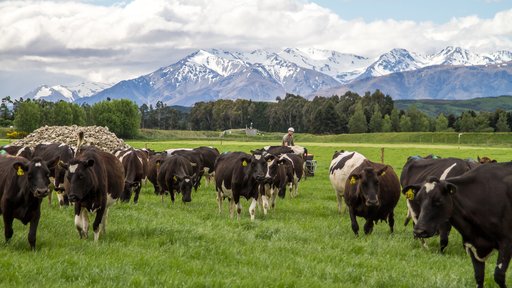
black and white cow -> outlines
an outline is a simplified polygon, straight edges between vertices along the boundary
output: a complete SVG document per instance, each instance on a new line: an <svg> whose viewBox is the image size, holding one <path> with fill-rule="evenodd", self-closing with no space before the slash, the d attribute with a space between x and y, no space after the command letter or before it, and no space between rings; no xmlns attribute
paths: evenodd
<svg viewBox="0 0 512 288"><path fill-rule="evenodd" d="M224 198L228 198L230 202L230 214L232 218L235 205L237 209L237 217L239 220L242 207L240 201L241 195L251 202L249 209L251 220L255 220L255 214L258 196L263 186L268 169L267 161L263 155L259 154L252 155L242 152L228 152L220 155L215 164L215 178L218 204L219 208L219 214L222 210L222 203Z"/></svg>
<svg viewBox="0 0 512 288"><path fill-rule="evenodd" d="M407 186L403 190L412 190L415 200L421 207L421 213L414 229L414 236L422 238L428 238L436 234L440 226L447 221L461 234L464 247L471 258L474 270L474 276L478 287L483 287L485 271L485 261L493 250L498 250L497 262L494 273L494 279L500 287L506 287L506 271L509 265L512 255L512 162L506 163L491 163L479 166L460 176L447 178L443 180L434 177L430 178L421 186Z"/></svg>
<svg viewBox="0 0 512 288"><path fill-rule="evenodd" d="M65 163L69 162L74 156L74 151L71 146L63 143L53 143L51 144L43 144L37 145L33 153L34 157L40 157L45 161L49 161L56 158ZM64 185L65 169L63 169L61 165L56 165L50 168L50 179L53 180L53 184L54 189L57 193L58 200L60 206L68 206L69 202L67 194L65 190ZM48 199L50 205L51 205L52 195L52 191L49 192Z"/></svg>
<svg viewBox="0 0 512 288"><path fill-rule="evenodd" d="M114 153L119 160L122 164L124 169L125 175L125 182L123 191L120 197L121 201L125 202L129 202L131 198L132 192L134 195L134 203L138 203L139 196L142 186L142 182L146 177L148 168L148 164L147 153L141 150L131 148Z"/></svg>
<svg viewBox="0 0 512 288"><path fill-rule="evenodd" d="M304 174L304 161L302 157L296 154L291 153L287 153L280 156L278 161L284 166L286 173L286 179L288 186L289 184L290 196L293 198L298 196L298 184ZM285 198L285 194L278 195L282 198ZM283 192L281 189L280 193L285 193L285 189Z"/></svg>
<svg viewBox="0 0 512 288"><path fill-rule="evenodd" d="M147 178L152 184L154 188L154 193L157 195L161 194L160 193L160 189L158 185L158 172L160 168L161 163L166 159L167 155L164 151L164 153L157 153L153 155L151 155L149 159L148 166Z"/></svg>
<svg viewBox="0 0 512 288"><path fill-rule="evenodd" d="M170 194L173 204L175 200L175 192L182 194L182 201L186 203L192 200L191 196L193 184L193 179L195 179L195 171L190 161L182 155L173 155L169 157L166 157L164 161L160 162L157 180L158 178L158 186L160 190L160 194L163 196L167 191Z"/></svg>
<svg viewBox="0 0 512 288"><path fill-rule="evenodd" d="M30 223L28 239L31 248L35 250L36 242L36 235L41 213L40 208L42 200L49 192L48 186L50 182L49 178L50 174L49 168L56 165L58 159L46 162L39 158L35 158L30 161L22 157L0 157L0 212L3 216L4 226L4 233L6 241L12 238L13 234L13 220L18 219L25 225Z"/></svg>
<svg viewBox="0 0 512 288"><path fill-rule="evenodd" d="M65 188L68 193L69 200L74 203L75 211L75 226L78 231L80 238L87 238L89 224L88 213L97 213L93 223L94 239L96 242L99 238L100 234L106 232L105 228L108 214L108 209L120 196L124 187L124 169L121 163L113 154L105 152L95 147L89 146L87 147L80 147L79 151L75 157L66 164L60 164L66 169Z"/></svg>
<svg viewBox="0 0 512 288"><path fill-rule="evenodd" d="M441 180L443 180L447 178L461 175L478 165L477 163L456 158L429 158L427 159L416 156L409 157L402 170L400 181L402 187L406 187L412 185L419 187L423 186L429 177L436 177ZM403 189L402 193L407 197L408 217L412 218L414 224L416 224L421 211L420 205L414 199L412 192ZM442 253L448 244L448 240L451 226L448 220L439 228L440 242L440 249ZM407 219L405 224L409 221Z"/></svg>
<svg viewBox="0 0 512 288"><path fill-rule="evenodd" d="M387 221L392 233L394 229L394 209L397 204L400 197L400 184L397 176L392 167L387 165L364 160L360 165L353 170L346 181L344 197L345 202L349 210L353 232L358 236L359 226L355 217L357 216L365 218L364 233L368 234L372 232L374 224L380 221Z"/></svg>
<svg viewBox="0 0 512 288"><path fill-rule="evenodd" d="M329 178L332 186L336 193L337 204L338 212L342 214L342 207L343 199L345 188L346 181L353 170L359 166L367 158L361 154L357 152L345 151L341 151L336 151L333 155L329 170Z"/></svg>
<svg viewBox="0 0 512 288"><path fill-rule="evenodd" d="M177 148L175 149L169 149L165 151L168 157L174 155L179 155L184 157L189 160L193 167L194 171L193 186L196 192L200 184L201 178L204 172L203 165L203 160L202 155L200 152L190 148Z"/></svg>
<svg viewBox="0 0 512 288"><path fill-rule="evenodd" d="M33 156L34 149L29 146L9 145L5 145L0 148L0 150L5 151L4 153L6 153L13 156L20 156L30 160Z"/></svg>
<svg viewBox="0 0 512 288"><path fill-rule="evenodd" d="M193 149L201 154L202 164L204 172L203 173L205 177L205 183L208 185L213 178L214 176L214 168L215 162L217 158L220 154L217 148L204 146L201 146Z"/></svg>
<svg viewBox="0 0 512 288"><path fill-rule="evenodd" d="M268 153L272 154L276 156L279 156L283 154L292 153L296 154L300 156L304 159L308 154L308 150L304 147L296 145L294 146L264 146L262 150Z"/></svg>

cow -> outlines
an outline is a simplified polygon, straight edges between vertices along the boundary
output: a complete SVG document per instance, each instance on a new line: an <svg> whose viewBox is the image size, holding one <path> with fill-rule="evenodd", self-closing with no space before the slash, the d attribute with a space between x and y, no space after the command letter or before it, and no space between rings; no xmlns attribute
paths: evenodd
<svg viewBox="0 0 512 288"><path fill-rule="evenodd" d="M151 182L154 188L154 193L157 195L161 194L160 193L160 189L158 185L158 172L160 168L161 163L164 161L168 154L164 153L157 153L155 154L150 156L149 160L148 165L147 179Z"/></svg>
<svg viewBox="0 0 512 288"><path fill-rule="evenodd" d="M13 234L13 220L18 219L25 225L30 223L28 238L29 244L32 250L35 250L36 244L36 235L41 213L40 208L42 200L49 192L48 186L50 182L49 176L50 172L49 168L55 166L59 158L47 162L39 158L35 158L30 161L22 157L0 157L0 212L3 216L4 226L4 233L6 242L12 238Z"/></svg>
<svg viewBox="0 0 512 288"><path fill-rule="evenodd" d="M74 157L74 151L69 145L61 143L55 143L51 144L41 144L37 145L33 153L34 157L39 157L46 161L50 161L50 160L58 157L60 161L66 163ZM52 188L56 191L60 206L68 206L69 202L67 194L65 193L64 184L65 171L60 165L56 165L50 168L50 179L53 180L53 188L50 184L50 192L48 196L48 200L50 205L52 200Z"/></svg>
<svg viewBox="0 0 512 288"><path fill-rule="evenodd" d="M9 145L5 145L0 148L0 150L5 151L4 153L6 153L13 156L19 156L23 157L27 159L32 159L33 155L34 149L29 146Z"/></svg>
<svg viewBox="0 0 512 288"><path fill-rule="evenodd" d="M175 192L182 194L182 200L184 203L191 202L191 196L193 184L193 179L196 177L195 172L191 162L183 156L179 155L173 155L168 158L167 156L163 162L159 162L160 166L157 177L159 189L162 196L167 192L169 192L173 204L175 200Z"/></svg>
<svg viewBox="0 0 512 288"><path fill-rule="evenodd" d="M293 198L298 196L298 183L301 179L304 173L304 161L301 157L296 154L291 153L287 153L280 156L278 161L285 166L287 184L289 185L290 195ZM280 197L283 198L285 197L285 190L280 190Z"/></svg>
<svg viewBox="0 0 512 288"><path fill-rule="evenodd" d="M265 176L264 184L260 184L259 188L260 194L258 199L258 203L263 207L263 211L266 216L269 206L268 199L271 198L271 203L270 205L272 209L275 208L275 201L278 194L280 198L284 198L286 193L286 187L289 182L288 179L288 174L293 173L293 169L290 165L286 165L287 160L281 160L277 158L274 155L266 153L268 154L263 154L267 161L267 172Z"/></svg>
<svg viewBox="0 0 512 288"><path fill-rule="evenodd" d="M329 169L329 178L332 186L335 191L336 195L338 212L342 213L343 209L342 205L345 188L346 181L353 170L361 164L367 158L359 153L355 152L340 150L342 151L335 151L332 158Z"/></svg>
<svg viewBox="0 0 512 288"><path fill-rule="evenodd" d="M479 166L460 176L447 178L443 180L431 176L422 186L410 186L403 189L411 189L415 200L421 207L421 213L414 228L415 237L425 238L432 237L447 220L454 227L462 236L463 244L467 253L471 258L474 270L474 276L478 287L483 287L485 270L485 261L494 249L498 250L497 262L494 273L494 280L501 287L505 287L506 273L512 254L512 162L504 163L491 163Z"/></svg>
<svg viewBox="0 0 512 288"><path fill-rule="evenodd" d="M202 154L201 155L202 163L204 171L203 173L205 177L205 182L207 186L211 180L214 176L214 165L217 158L220 154L217 148L204 146L203 146L192 149Z"/></svg>
<svg viewBox="0 0 512 288"><path fill-rule="evenodd" d="M464 174L471 169L477 166L479 164L473 162L456 158L427 158L427 159L416 156L409 157L402 170L400 181L402 187L406 187L411 185L415 185L421 187L430 176L433 176L443 180L448 177L452 177ZM402 193L407 197L406 201L408 209L408 216L405 223L407 226L408 219L412 218L414 224L417 223L418 217L420 215L421 209L419 205L407 190L402 190ZM440 238L440 250L442 253L448 244L448 240L451 227L450 223L448 221L440 226L439 232Z"/></svg>
<svg viewBox="0 0 512 288"><path fill-rule="evenodd" d="M352 229L357 237L359 228L356 218L358 216L365 218L366 222L364 226L364 230L365 234L371 234L374 224L379 220L388 221L388 223L392 234L394 227L394 209L397 204L400 197L400 186L398 178L392 167L387 165L364 160L360 165L353 170L346 181L344 195L344 199L346 204L349 209Z"/></svg>
<svg viewBox="0 0 512 288"><path fill-rule="evenodd" d="M194 171L193 185L196 192L200 184L201 178L204 172L203 165L203 160L202 155L200 152L190 148L178 148L176 149L170 149L166 150L167 156L177 155L181 155L187 159L192 163Z"/></svg>
<svg viewBox="0 0 512 288"><path fill-rule="evenodd" d="M283 154L292 153L296 154L300 156L304 159L308 154L308 152L306 148L301 146L296 145L294 146L266 146L259 150L262 150L266 152L274 155L279 156Z"/></svg>
<svg viewBox="0 0 512 288"><path fill-rule="evenodd" d="M67 163L60 163L66 169L65 186L70 202L74 202L75 226L79 234L80 238L87 238L89 224L88 213L97 213L93 223L94 241L98 241L100 234L105 233L105 229L108 213L108 208L119 198L124 187L124 169L121 163L114 155L99 149L93 146L80 147L76 156Z"/></svg>
<svg viewBox="0 0 512 288"><path fill-rule="evenodd" d="M242 196L251 202L249 209L251 221L255 219L255 209L260 190L265 181L265 176L268 170L268 166L267 161L263 155L259 154L252 155L242 152L228 152L220 155L215 164L215 179L219 212L220 214L222 210L222 203L224 198L228 198L230 202L230 216L233 217L233 212L236 205L237 209L237 219L240 219L241 210L240 197Z"/></svg>
<svg viewBox="0 0 512 288"><path fill-rule="evenodd" d="M142 180L146 178L148 168L148 164L147 153L141 150L131 148L126 150L118 151L114 154L119 160L122 164L124 169L125 174L124 179L125 182L123 191L120 196L120 200L123 202L129 202L133 192L134 196L134 203L138 203L139 196L142 186Z"/></svg>

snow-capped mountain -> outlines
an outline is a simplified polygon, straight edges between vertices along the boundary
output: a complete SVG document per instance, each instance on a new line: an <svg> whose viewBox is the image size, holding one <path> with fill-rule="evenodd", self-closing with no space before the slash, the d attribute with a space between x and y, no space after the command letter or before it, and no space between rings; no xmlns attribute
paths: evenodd
<svg viewBox="0 0 512 288"><path fill-rule="evenodd" d="M291 93L305 96L319 94L323 91L336 91L340 87L350 87L351 83L362 83L367 80L376 83L383 83L388 80L375 81L384 76L413 71L421 71L430 77L442 77L427 71L437 71L435 67L442 66L443 77L451 77L449 73L469 73L470 76L451 78L468 80L477 89L480 82L476 77L473 81L468 69L454 69L457 67L492 66L496 73L484 74L489 78L491 74L498 78L504 76L498 72L512 61L512 51L499 51L487 54L477 54L462 48L449 46L435 54L423 55L400 48L393 49L373 59L351 54L346 54L331 50L287 48L282 50L257 50L250 52L217 49L199 50L183 58L175 63L134 79L122 81L110 87L103 88L98 86L95 93L84 84L81 88L69 86L43 86L25 96L37 99L42 98L53 101L61 100L91 103L107 99L127 98L139 104L156 104L159 100L168 105L192 105L199 101L210 101L220 99L251 99L259 101L275 101L276 97ZM404 94L399 85L393 85L393 91L386 91L386 84L382 86L369 85L392 95L420 95L412 92L413 87L407 87L408 94ZM442 87L424 86L421 93L421 97L437 98ZM472 91L471 85L452 83L450 90L465 86L465 95L470 96ZM497 89L489 89L489 96L498 95L504 91ZM414 83L412 77L423 77L414 72L408 79ZM455 91L452 95L463 95ZM444 95L451 94L443 90ZM90 97L83 97L91 94L95 94ZM356 87L366 87L363 84Z"/></svg>
<svg viewBox="0 0 512 288"><path fill-rule="evenodd" d="M32 99L36 100L43 99L47 101L56 102L60 101L73 102L78 99L85 97L89 97L99 92L112 86L112 84L108 84L91 82L84 82L74 85L67 86L59 85L51 86L43 85L28 93L23 96L23 99Z"/></svg>

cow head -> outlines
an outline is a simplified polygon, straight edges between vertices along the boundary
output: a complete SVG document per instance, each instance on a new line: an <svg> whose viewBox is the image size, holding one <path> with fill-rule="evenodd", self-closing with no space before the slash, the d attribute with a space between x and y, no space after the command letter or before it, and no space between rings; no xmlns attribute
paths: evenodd
<svg viewBox="0 0 512 288"><path fill-rule="evenodd" d="M371 207L380 206L379 194L380 196L379 178L385 174L385 172L389 166L385 166L376 172L373 167L368 167L364 168L362 172L352 174L348 177L347 181L349 181L350 185L358 185L356 192L362 196L365 202L365 206Z"/></svg>
<svg viewBox="0 0 512 288"><path fill-rule="evenodd" d="M193 176L176 177L176 181L178 185L178 191L181 192L182 196L182 201L186 203L187 202L191 202L192 198L191 200L192 189L194 185L194 180L196 177L195 173Z"/></svg>
<svg viewBox="0 0 512 288"><path fill-rule="evenodd" d="M441 224L445 223L451 215L453 208L453 201L451 196L456 192L457 187L453 184L444 180L440 180L435 177L429 177L423 185L412 185L404 187L402 191L409 200L413 200L422 208L418 220L414 227L414 233L415 237L424 238L432 237L438 230Z"/></svg>
<svg viewBox="0 0 512 288"><path fill-rule="evenodd" d="M120 196L121 201L126 202L130 200L133 190L140 186L141 186L141 182L137 181L133 182L127 181L125 180L123 191Z"/></svg>
<svg viewBox="0 0 512 288"><path fill-rule="evenodd" d="M267 162L266 157L276 157L268 154L262 155L264 154L253 154L250 158L244 156L240 158L240 163L242 167L248 167L247 175L252 178L258 183L263 184L265 181L268 169L268 165Z"/></svg>
<svg viewBox="0 0 512 288"><path fill-rule="evenodd" d="M66 169L66 177L69 184L68 198L71 202L75 202L80 201L85 199L89 196L89 192L94 188L92 187L97 187L98 181L93 170L95 163L94 159L82 160L76 159L72 159L69 164L65 164L61 165Z"/></svg>
<svg viewBox="0 0 512 288"><path fill-rule="evenodd" d="M25 163L20 161L13 163L12 167L16 172L18 184L21 187L26 187L33 196L37 198L43 198L49 194L49 189L48 187L50 183L49 176L50 178L50 171L48 167L54 167L58 161L58 158L48 162L44 161L40 158L36 158L27 163Z"/></svg>
<svg viewBox="0 0 512 288"><path fill-rule="evenodd" d="M277 174L277 170L279 165L283 163L277 158L277 157L272 154L267 154L267 155L263 157L265 158L267 165L267 171L265 175L265 179L264 182L267 183L271 183Z"/></svg>

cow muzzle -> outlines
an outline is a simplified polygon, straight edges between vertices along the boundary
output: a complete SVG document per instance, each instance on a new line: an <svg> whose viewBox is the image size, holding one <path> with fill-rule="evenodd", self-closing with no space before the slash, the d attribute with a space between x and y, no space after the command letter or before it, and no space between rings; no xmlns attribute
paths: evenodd
<svg viewBox="0 0 512 288"><path fill-rule="evenodd" d="M427 230L416 226L413 231L414 237L419 238L429 238L433 236L434 236L435 232L430 232Z"/></svg>
<svg viewBox="0 0 512 288"><path fill-rule="evenodd" d="M34 194L34 196L38 198L42 198L48 195L49 194L49 190L46 186L46 188L36 188L36 189L33 194Z"/></svg>
<svg viewBox="0 0 512 288"><path fill-rule="evenodd" d="M378 199L368 199L366 202L366 206L371 207L379 206L380 203Z"/></svg>

